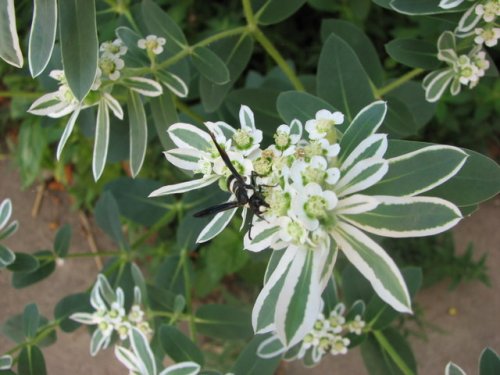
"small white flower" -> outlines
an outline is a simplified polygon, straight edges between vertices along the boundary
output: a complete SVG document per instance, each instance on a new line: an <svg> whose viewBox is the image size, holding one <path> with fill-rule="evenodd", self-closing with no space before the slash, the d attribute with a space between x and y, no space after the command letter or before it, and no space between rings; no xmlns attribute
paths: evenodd
<svg viewBox="0 0 500 375"><path fill-rule="evenodd" d="M120 70L124 68L125 65L123 60L117 55L103 54L99 60L99 67L102 73L103 74L109 77L110 80L115 81L120 77Z"/></svg>
<svg viewBox="0 0 500 375"><path fill-rule="evenodd" d="M500 4L497 0L493 0L487 2L483 4L478 4L475 9L475 13L479 16L482 16L483 20L488 23L494 21L496 17L496 16L500 15Z"/></svg>
<svg viewBox="0 0 500 375"><path fill-rule="evenodd" d="M344 115L340 112L331 112L327 110L321 110L317 112L314 120L308 120L305 124L305 129L309 134L309 139L320 139L325 137L330 130L336 125L342 124L344 120Z"/></svg>
<svg viewBox="0 0 500 375"><path fill-rule="evenodd" d="M334 192L327 190L323 191L320 185L316 183L308 183L304 188L299 187L297 196L292 203L292 208L302 222L305 228L312 231L317 230L321 219L325 219L328 215L328 211L334 209L337 203L337 198Z"/></svg>
<svg viewBox="0 0 500 375"><path fill-rule="evenodd" d="M330 313L329 320L330 326L333 333L337 334L341 332L343 328L343 326L345 322L345 317L340 314L338 310L335 310Z"/></svg>
<svg viewBox="0 0 500 375"><path fill-rule="evenodd" d="M135 323L141 323L144 317L144 313L139 305L133 305L128 315L128 319L129 321Z"/></svg>
<svg viewBox="0 0 500 375"><path fill-rule="evenodd" d="M108 42L103 42L100 47L101 52L113 55L122 56L126 54L128 49L120 38L116 38L113 42L106 41Z"/></svg>
<svg viewBox="0 0 500 375"><path fill-rule="evenodd" d="M307 241L308 232L304 226L298 221L286 216L282 216L277 220L280 226L280 230L279 235L282 241L289 243L299 244L303 244Z"/></svg>
<svg viewBox="0 0 500 375"><path fill-rule="evenodd" d="M472 57L472 61L474 65L478 68L478 73L476 74L480 77L484 76L485 72L485 71L489 69L490 64L489 60L486 59L486 53L483 51L479 51L476 55Z"/></svg>
<svg viewBox="0 0 500 375"><path fill-rule="evenodd" d="M130 323L126 322L122 322L120 323L115 325L114 329L115 329L119 337L122 341L127 339L130 331L131 326Z"/></svg>
<svg viewBox="0 0 500 375"><path fill-rule="evenodd" d="M162 37L159 37L155 35L149 35L144 39L139 39L138 42L138 47L142 49L147 49L145 50L150 51L156 55L158 55L162 53L164 49L163 48L163 47L166 43L166 39Z"/></svg>
<svg viewBox="0 0 500 375"><path fill-rule="evenodd" d="M250 176L253 169L253 165L250 159L245 158L243 154L239 152L231 151L226 151L233 165L239 173L243 176ZM213 170L216 174L227 177L231 175L230 171L225 164L222 158L218 157L214 162Z"/></svg>
<svg viewBox="0 0 500 375"><path fill-rule="evenodd" d="M348 347L350 343L350 340L341 336L335 336L331 342L331 346L330 353L333 355L346 354L348 350Z"/></svg>
<svg viewBox="0 0 500 375"><path fill-rule="evenodd" d="M362 331L365 326L366 325L364 321L362 320L360 315L356 315L354 319L354 320L351 321L347 323L347 328L349 332L354 333L357 335L361 335Z"/></svg>
<svg viewBox="0 0 500 375"><path fill-rule="evenodd" d="M291 128L290 126L283 124L278 127L274 135L274 139L275 143L273 148L274 148L281 153L281 155L285 156L293 154L295 151L296 145L299 141L301 136L300 134L290 134Z"/></svg>
<svg viewBox="0 0 500 375"><path fill-rule="evenodd" d="M483 28L476 28L475 31L476 37L474 38L474 42L479 45L485 44L487 47L491 47L496 46L500 37L500 28L492 27L487 27Z"/></svg>

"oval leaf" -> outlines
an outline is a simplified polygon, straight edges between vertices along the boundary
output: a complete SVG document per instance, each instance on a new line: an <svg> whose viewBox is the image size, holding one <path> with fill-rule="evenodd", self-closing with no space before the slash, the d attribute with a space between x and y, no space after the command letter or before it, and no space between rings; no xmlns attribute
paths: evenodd
<svg viewBox="0 0 500 375"><path fill-rule="evenodd" d="M164 352L172 359L176 362L189 361L195 362L203 366L204 362L203 354L193 341L187 337L187 336L174 326L162 325L160 328L159 338Z"/></svg>
<svg viewBox="0 0 500 375"><path fill-rule="evenodd" d="M228 82L230 78L229 71L226 65L217 54L212 51L206 47L199 47L195 48L192 54L192 60L194 65L198 72L208 80L217 84L224 84Z"/></svg>
<svg viewBox="0 0 500 375"><path fill-rule="evenodd" d="M207 304L200 307L196 312L196 328L202 333L208 336L226 339L242 339L251 337L253 334L252 328L250 322L250 315L248 312L238 308L226 305L218 304Z"/></svg>
<svg viewBox="0 0 500 375"><path fill-rule="evenodd" d="M432 70L439 66L439 62L437 58L437 50L435 44L426 41L414 39L406 39L402 38L400 39L396 39L386 44L385 48L387 52L392 58L398 62L411 67Z"/></svg>
<svg viewBox="0 0 500 375"><path fill-rule="evenodd" d="M57 5L56 0L35 0L34 3L33 19L30 33L28 55L29 63L29 67L32 77L35 77L42 73L49 62L54 46L56 33L57 17Z"/></svg>
<svg viewBox="0 0 500 375"><path fill-rule="evenodd" d="M47 375L45 362L43 354L40 349L36 346L25 346L22 350L19 356L18 363L18 371L19 375Z"/></svg>

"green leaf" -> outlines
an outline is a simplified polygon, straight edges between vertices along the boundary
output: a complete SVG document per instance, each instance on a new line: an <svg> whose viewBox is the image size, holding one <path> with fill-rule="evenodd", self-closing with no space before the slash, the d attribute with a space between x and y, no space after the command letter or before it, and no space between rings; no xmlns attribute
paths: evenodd
<svg viewBox="0 0 500 375"><path fill-rule="evenodd" d="M8 265L8 270L12 272L31 272L37 269L40 264L37 258L30 254L26 253L22 253L18 252L19 253L15 253L15 261Z"/></svg>
<svg viewBox="0 0 500 375"><path fill-rule="evenodd" d="M281 355L273 358L264 359L258 356L257 352L260 345L269 336L265 335L256 335L246 346L239 355L234 365L231 369L231 372L235 374L256 375L274 375L281 361Z"/></svg>
<svg viewBox="0 0 500 375"><path fill-rule="evenodd" d="M274 24L282 21L289 17L299 10L304 4L307 0L267 0L264 4L257 12L255 16L259 24L266 25Z"/></svg>
<svg viewBox="0 0 500 375"><path fill-rule="evenodd" d="M457 365L452 362L449 362L445 368L445 375L466 375L466 373Z"/></svg>
<svg viewBox="0 0 500 375"><path fill-rule="evenodd" d="M10 218L12 214L12 203L10 199L6 198L1 202L0 207L0 231L2 231L6 225Z"/></svg>
<svg viewBox="0 0 500 375"><path fill-rule="evenodd" d="M11 265L15 262L16 258L16 254L6 247L4 245L0 244L0 269L4 268Z"/></svg>
<svg viewBox="0 0 500 375"><path fill-rule="evenodd" d="M72 233L72 229L69 224L65 224L65 225L59 228L56 234L54 245L54 251L60 258L64 258L67 254L69 250Z"/></svg>
<svg viewBox="0 0 500 375"><path fill-rule="evenodd" d="M10 375L10 373L15 374L11 372L7 374L2 370L4 370L6 371L11 368L12 364L13 361L11 356L9 355L4 355L0 356L0 374L5 375Z"/></svg>
<svg viewBox="0 0 500 375"><path fill-rule="evenodd" d="M162 219L171 208L170 206L174 204L174 198L170 196L159 197L155 199L147 198L148 194L152 191L162 186L162 182L138 178L134 179L127 177L121 177L112 181L105 186L105 190L110 191L115 199L119 209L120 214L129 219L145 226L150 227Z"/></svg>
<svg viewBox="0 0 500 375"><path fill-rule="evenodd" d="M425 195L439 197L445 199L455 204L460 207L474 205L487 200L500 192L500 167L496 162L485 156L472 150L462 149L469 155L464 165L453 178L427 192ZM395 140L390 140L386 157L395 157L420 149L424 146L430 146L433 144L418 142Z"/></svg>
<svg viewBox="0 0 500 375"><path fill-rule="evenodd" d="M86 312L90 313L94 311L93 307L90 305L89 298L90 298L88 293L79 293L75 294L68 295L61 299L56 305L54 309L54 315L55 319L59 320L59 326L63 332L69 333L74 331L82 325L75 321L70 319L69 316L77 312Z"/></svg>
<svg viewBox="0 0 500 375"><path fill-rule="evenodd" d="M19 164L19 171L22 181L22 187L26 188L32 184L40 176L44 152L48 150L48 146L47 133L40 121L23 121L20 127L19 136L18 134L17 160Z"/></svg>
<svg viewBox="0 0 500 375"><path fill-rule="evenodd" d="M446 68L430 73L436 73L431 80L430 78L426 85L426 99L430 102L435 102L440 99L448 87L450 83L455 77L455 71L451 68Z"/></svg>
<svg viewBox="0 0 500 375"><path fill-rule="evenodd" d="M427 191L444 183L457 174L466 162L468 155L459 148L448 146L435 145L422 148L416 151L401 155L401 156L389 159L389 170L383 178L375 185L362 192L369 195L413 196Z"/></svg>
<svg viewBox="0 0 500 375"><path fill-rule="evenodd" d="M180 27L174 22L170 16L151 0L142 0L142 11L144 19L148 21L146 25L151 32L156 35L165 37L167 40L166 48L168 49L169 45L177 51L188 45L185 37Z"/></svg>
<svg viewBox="0 0 500 375"><path fill-rule="evenodd" d="M385 77L385 73L376 50L373 44L364 31L352 23L342 20L330 19L322 20L321 27L321 35L323 42L333 33L344 40L353 50L356 54L365 71L376 86L380 86L384 83Z"/></svg>
<svg viewBox="0 0 500 375"><path fill-rule="evenodd" d="M23 67L23 58L19 43L16 27L16 20L14 4L14 0L3 0L0 6L0 56L3 60L12 65L19 68Z"/></svg>
<svg viewBox="0 0 500 375"><path fill-rule="evenodd" d="M142 363L144 367L145 374L156 374L156 367L155 358L153 353L151 349L147 338L138 328L132 327L129 335L129 339L134 352Z"/></svg>
<svg viewBox="0 0 500 375"><path fill-rule="evenodd" d="M153 119L153 123L155 127L163 149L168 150L174 147L173 143L167 135L167 130L169 126L179 121L174 98L171 93L165 92L160 97L152 98L149 103L150 109Z"/></svg>
<svg viewBox="0 0 500 375"><path fill-rule="evenodd" d="M227 94L246 67L252 54L253 48L253 38L246 34L242 34L244 35L227 38L211 44L211 48L220 58L226 65L229 71L229 81L222 85L216 84L204 77L200 77L200 95L203 106L206 111L210 113L218 109L223 102Z"/></svg>
<svg viewBox="0 0 500 375"><path fill-rule="evenodd" d="M98 55L98 43L96 25L95 0L67 0L58 2L59 8L59 28L60 34L59 38L61 47L62 60L66 79L71 90L75 96L79 101L83 100L89 92L96 76Z"/></svg>
<svg viewBox="0 0 500 375"><path fill-rule="evenodd" d="M35 338L39 325L40 321L40 317L37 305L33 303L26 305L23 314L23 332L25 337L31 339Z"/></svg>
<svg viewBox="0 0 500 375"><path fill-rule="evenodd" d="M340 161L345 161L352 151L365 139L372 134L376 132L384 120L387 110L387 106L385 102L377 101L362 109L356 116L348 126L343 135L340 142L340 148L341 152L340 157Z"/></svg>
<svg viewBox="0 0 500 375"><path fill-rule="evenodd" d="M54 254L50 251L46 250L42 250L33 254L33 255L45 258L45 259L40 260L40 265L36 270L28 272L14 272L12 279L12 285L16 288L23 288L29 286L38 282L46 278L52 274L55 269L55 262L52 258Z"/></svg>
<svg viewBox="0 0 500 375"><path fill-rule="evenodd" d="M479 371L479 375L494 375L500 373L500 358L496 352L492 348L487 347L482 351L480 358Z"/></svg>
<svg viewBox="0 0 500 375"><path fill-rule="evenodd" d="M216 54L207 47L198 47L193 50L192 57L193 64L200 74L208 80L216 84L222 85L228 82L230 78L229 71L226 65L222 59Z"/></svg>
<svg viewBox="0 0 500 375"><path fill-rule="evenodd" d="M11 340L18 344L23 343L25 340L23 322L23 314L18 314L8 318L0 327L0 332ZM38 343L41 347L48 346L52 344L56 341L56 333L54 329L51 333L44 338ZM37 331L44 327L49 323L47 318L40 316Z"/></svg>
<svg viewBox="0 0 500 375"><path fill-rule="evenodd" d="M157 79L161 81L169 90L172 93L179 97L183 98L187 96L189 92L188 88L185 82L181 78L174 74L166 70L159 70L155 72Z"/></svg>
<svg viewBox="0 0 500 375"><path fill-rule="evenodd" d="M47 375L45 362L43 354L40 349L36 346L25 346L21 351L18 360L18 375Z"/></svg>
<svg viewBox="0 0 500 375"><path fill-rule="evenodd" d="M439 1L435 0L421 0L417 1L411 0L393 0L390 2L390 6L397 11L404 14L413 15L427 15L434 14L447 13L462 12L470 6L466 2L454 8L450 9L444 9L439 6Z"/></svg>
<svg viewBox="0 0 500 375"><path fill-rule="evenodd" d="M184 282L182 264L180 261L180 255L171 255L166 257L160 265L155 279L155 284L160 287L168 290L173 292L177 294L185 294L185 286Z"/></svg>
<svg viewBox="0 0 500 375"><path fill-rule="evenodd" d="M382 132L387 132L390 137L400 138L409 136L417 133L418 128L413 116L406 104L393 95L387 99L387 104L388 106L386 118L380 130Z"/></svg>
<svg viewBox="0 0 500 375"><path fill-rule="evenodd" d="M110 192L106 191L101 196L97 202L94 213L96 222L101 229L106 233L122 248L128 248L128 244L124 238L119 217L120 213L116 201Z"/></svg>
<svg viewBox="0 0 500 375"><path fill-rule="evenodd" d="M250 322L250 314L245 310L227 305L217 304L207 304L200 307L196 312L196 327L199 332L208 336L224 339L245 339L250 337L254 334Z"/></svg>
<svg viewBox="0 0 500 375"><path fill-rule="evenodd" d="M57 22L57 5L56 0L35 0L34 3L33 17L30 34L28 55L29 63L29 67L32 77L36 77L43 72L49 62L54 46Z"/></svg>
<svg viewBox="0 0 500 375"><path fill-rule="evenodd" d="M307 120L314 119L316 114L319 110L326 109L332 112L338 111L333 106L322 99L308 93L295 91L287 91L279 94L276 104L278 112L283 120L289 125L294 119L300 120L303 125Z"/></svg>
<svg viewBox="0 0 500 375"><path fill-rule="evenodd" d="M142 38L139 34L127 27L121 26L115 30L116 35L120 38L127 47L127 53L121 57L124 61L126 67L141 67L148 66L150 62L144 50L140 49L138 46L138 40Z"/></svg>
<svg viewBox="0 0 500 375"><path fill-rule="evenodd" d="M129 90L127 98L127 104L129 116L130 142L130 165L132 177L136 177L140 170L144 161L147 145L147 122L144 107L139 94Z"/></svg>
<svg viewBox="0 0 500 375"><path fill-rule="evenodd" d="M414 39L401 38L393 40L385 45L386 52L396 61L405 65L415 68L421 68L427 70L432 70L438 67L441 64L437 58L437 52L436 45L427 41Z"/></svg>
<svg viewBox="0 0 500 375"><path fill-rule="evenodd" d="M187 337L187 336L174 326L171 326L163 324L160 328L159 335L159 340L164 351L170 358L176 362L189 361L195 362L203 366L204 362L203 354L193 341Z"/></svg>
<svg viewBox="0 0 500 375"><path fill-rule="evenodd" d="M319 58L317 80L317 92L318 96L324 99L340 110L346 116L348 121L352 120L355 114L368 104L374 100L369 78L355 53L349 45L342 39L334 34L331 34L324 44Z"/></svg>

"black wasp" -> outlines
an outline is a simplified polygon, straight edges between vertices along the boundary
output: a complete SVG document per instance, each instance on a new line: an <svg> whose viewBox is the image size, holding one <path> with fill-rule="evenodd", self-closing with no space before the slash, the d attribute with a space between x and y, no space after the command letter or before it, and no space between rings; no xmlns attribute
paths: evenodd
<svg viewBox="0 0 500 375"><path fill-rule="evenodd" d="M227 188L235 196L236 200L234 201L223 203L207 208L194 214L195 217L201 217L221 212L234 208L247 206L250 212L250 216L249 220L250 224L249 236L252 240L250 233L253 215L265 220L262 216L266 208L270 207L263 197L262 190L263 185L257 185L256 180L257 174L253 171L250 177L250 183L246 182L244 177L239 174L225 151L217 142L211 131L209 133L217 149L225 164L231 173L227 180Z"/></svg>

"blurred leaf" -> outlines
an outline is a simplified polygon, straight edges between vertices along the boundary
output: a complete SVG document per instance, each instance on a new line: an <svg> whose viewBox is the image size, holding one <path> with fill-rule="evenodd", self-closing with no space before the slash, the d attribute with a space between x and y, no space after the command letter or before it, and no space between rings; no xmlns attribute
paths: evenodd
<svg viewBox="0 0 500 375"><path fill-rule="evenodd" d="M139 94L129 90L127 100L127 106L129 115L130 137L130 165L132 177L136 177L141 169L145 157L147 145L147 124L145 110Z"/></svg>
<svg viewBox="0 0 500 375"><path fill-rule="evenodd" d="M232 306L219 304L205 304L196 311L196 327L199 332L207 336L225 339L245 339L253 336L253 330L251 326L250 312Z"/></svg>
<svg viewBox="0 0 500 375"><path fill-rule="evenodd" d="M332 112L337 111L334 107L322 99L308 93L295 91L286 91L279 94L276 104L278 112L285 123L290 124L294 119L298 119L304 125L307 120L314 119L316 114L319 110L326 109Z"/></svg>
<svg viewBox="0 0 500 375"><path fill-rule="evenodd" d="M444 9L439 6L439 2L436 0L421 0L417 1L411 0L394 0L390 1L390 7L401 13L411 15L424 15L444 13L455 12L461 12L467 9L469 6L466 2L457 6L457 7L450 9Z"/></svg>
<svg viewBox="0 0 500 375"><path fill-rule="evenodd" d="M15 258L14 262L7 267L9 271L16 272L31 272L35 270L39 267L40 263L36 257L30 254L26 253L15 253Z"/></svg>
<svg viewBox="0 0 500 375"><path fill-rule="evenodd" d="M39 261L39 266L36 270L25 272L15 272L12 277L12 285L16 288L23 288L29 286L38 282L46 278L52 274L55 269L55 262L52 258L53 258L53 253L48 250L44 250L34 253L33 255L38 257L42 257L46 258Z"/></svg>
<svg viewBox="0 0 500 375"><path fill-rule="evenodd" d="M66 0L58 2L59 8L59 38L65 77L72 92L79 101L82 101L89 92L96 76L98 55L98 43L96 25L95 0Z"/></svg>
<svg viewBox="0 0 500 375"><path fill-rule="evenodd" d="M352 23L343 20L329 19L324 19L321 24L321 37L324 42L332 33L344 40L353 50L356 54L365 71L376 86L381 86L384 82L385 73L376 50L372 42L364 32L364 31Z"/></svg>
<svg viewBox="0 0 500 375"><path fill-rule="evenodd" d="M43 354L40 349L36 346L27 346L22 349L18 358L18 375L47 375L46 369L45 362Z"/></svg>
<svg viewBox="0 0 500 375"><path fill-rule="evenodd" d="M249 35L243 34L244 35L227 38L211 44L211 48L225 63L229 71L229 81L222 85L213 83L212 81L204 77L200 77L200 94L204 109L209 113L215 111L223 102L227 94L231 89L236 81L244 70L248 63L253 51L253 39Z"/></svg>
<svg viewBox="0 0 500 375"><path fill-rule="evenodd" d="M158 287L169 290L176 294L184 294L185 290L184 280L182 266L179 255L170 255L164 259L164 260L160 265L156 274L155 283Z"/></svg>
<svg viewBox="0 0 500 375"><path fill-rule="evenodd" d="M490 348L485 348L482 353L480 358L479 371L479 375L494 375L500 373L500 358L494 350Z"/></svg>
<svg viewBox="0 0 500 375"><path fill-rule="evenodd" d="M267 359L260 358L257 354L258 348L263 341L269 337L268 335L255 335L239 355L235 363L231 369L231 372L235 374L256 375L274 375L281 361L281 355L273 358Z"/></svg>
<svg viewBox="0 0 500 375"><path fill-rule="evenodd" d="M13 252L8 248L1 244L0 245L0 269L4 268L11 265L15 262L16 258L16 254Z"/></svg>
<svg viewBox="0 0 500 375"><path fill-rule="evenodd" d="M264 4L257 12L255 16L259 24L268 25L277 23L282 21L294 14L299 8L303 6L306 0L267 0Z"/></svg>
<svg viewBox="0 0 500 375"><path fill-rule="evenodd" d="M147 293L148 297L149 307L155 310L162 310L166 311L173 312L175 303L176 295L172 292L163 288L151 285L147 285Z"/></svg>
<svg viewBox="0 0 500 375"><path fill-rule="evenodd" d="M437 58L437 49L435 44L422 40L401 38L393 40L385 45L386 52L396 61L410 67L417 68L421 68L427 70L431 70L435 69L440 65L440 61Z"/></svg>
<svg viewBox="0 0 500 375"><path fill-rule="evenodd" d="M69 250L72 233L72 229L69 224L65 224L65 225L59 228L56 234L54 245L54 251L60 258L64 258L67 254Z"/></svg>
<svg viewBox="0 0 500 375"><path fill-rule="evenodd" d="M182 332L174 326L171 326L163 324L160 328L159 334L161 345L164 351L170 358L176 362L191 361L195 362L203 366L204 362L203 354L193 341L190 339Z"/></svg>
<svg viewBox="0 0 500 375"><path fill-rule="evenodd" d="M164 92L162 96L151 98L149 104L155 127L163 149L168 150L175 147L173 143L168 136L167 133L169 126L179 121L174 96L169 92Z"/></svg>
<svg viewBox="0 0 500 375"><path fill-rule="evenodd" d="M90 304L90 297L88 293L78 293L74 294L68 295L61 299L56 305L54 309L54 318L60 321L59 326L63 332L69 333L74 331L82 325L77 322L70 319L69 316L74 313L79 312L86 312L90 313L94 311L93 307Z"/></svg>
<svg viewBox="0 0 500 375"><path fill-rule="evenodd" d="M37 305L32 303L25 306L23 314L23 333L26 338L31 339L35 338L37 333L38 328L40 324L40 317Z"/></svg>
<svg viewBox="0 0 500 375"><path fill-rule="evenodd" d="M99 179L104 169L106 162L108 151L110 135L110 124L109 109L104 98L99 101L97 114L94 145L92 163L92 170L95 182Z"/></svg>
<svg viewBox="0 0 500 375"><path fill-rule="evenodd" d="M31 120L26 120L21 124L19 132L18 145L16 149L16 160L20 167L19 169L22 182L21 185L23 189L31 185L36 179L40 173L44 153L48 148L48 143L46 134L39 121Z"/></svg>
<svg viewBox="0 0 500 375"><path fill-rule="evenodd" d="M29 50L28 54L29 62L29 66L32 77L35 77L42 73L49 62L52 54L56 34L57 18L57 5L56 0L35 0L34 3L33 19L29 39Z"/></svg>
<svg viewBox="0 0 500 375"><path fill-rule="evenodd" d="M94 212L95 220L99 227L107 234L122 248L128 249L129 248L128 244L124 238L119 217L120 212L116 201L111 192L105 191L98 200Z"/></svg>
<svg viewBox="0 0 500 375"><path fill-rule="evenodd" d="M14 0L4 0L0 5L0 56L3 60L12 65L19 68L23 66L23 56L19 44L19 40L16 29L16 17L15 13Z"/></svg>
<svg viewBox="0 0 500 375"><path fill-rule="evenodd" d="M207 47L199 47L194 49L192 56L193 65L203 77L212 82L221 85L229 82L230 77L229 75L229 71L226 65L217 54L216 54Z"/></svg>
<svg viewBox="0 0 500 375"><path fill-rule="evenodd" d="M350 122L359 111L374 100L369 78L355 53L344 40L332 33L323 45L318 64L317 83L317 90L318 96L326 100L343 113L346 117L347 122Z"/></svg>
<svg viewBox="0 0 500 375"><path fill-rule="evenodd" d="M21 344L25 341L25 337L23 331L23 314L18 314L8 318L0 327L0 332L13 341L17 344ZM54 329L50 334L43 338L38 344L39 346L43 347L48 346L52 344L56 341L56 332ZM37 330L45 326L49 323L47 318L40 316L38 325Z"/></svg>

